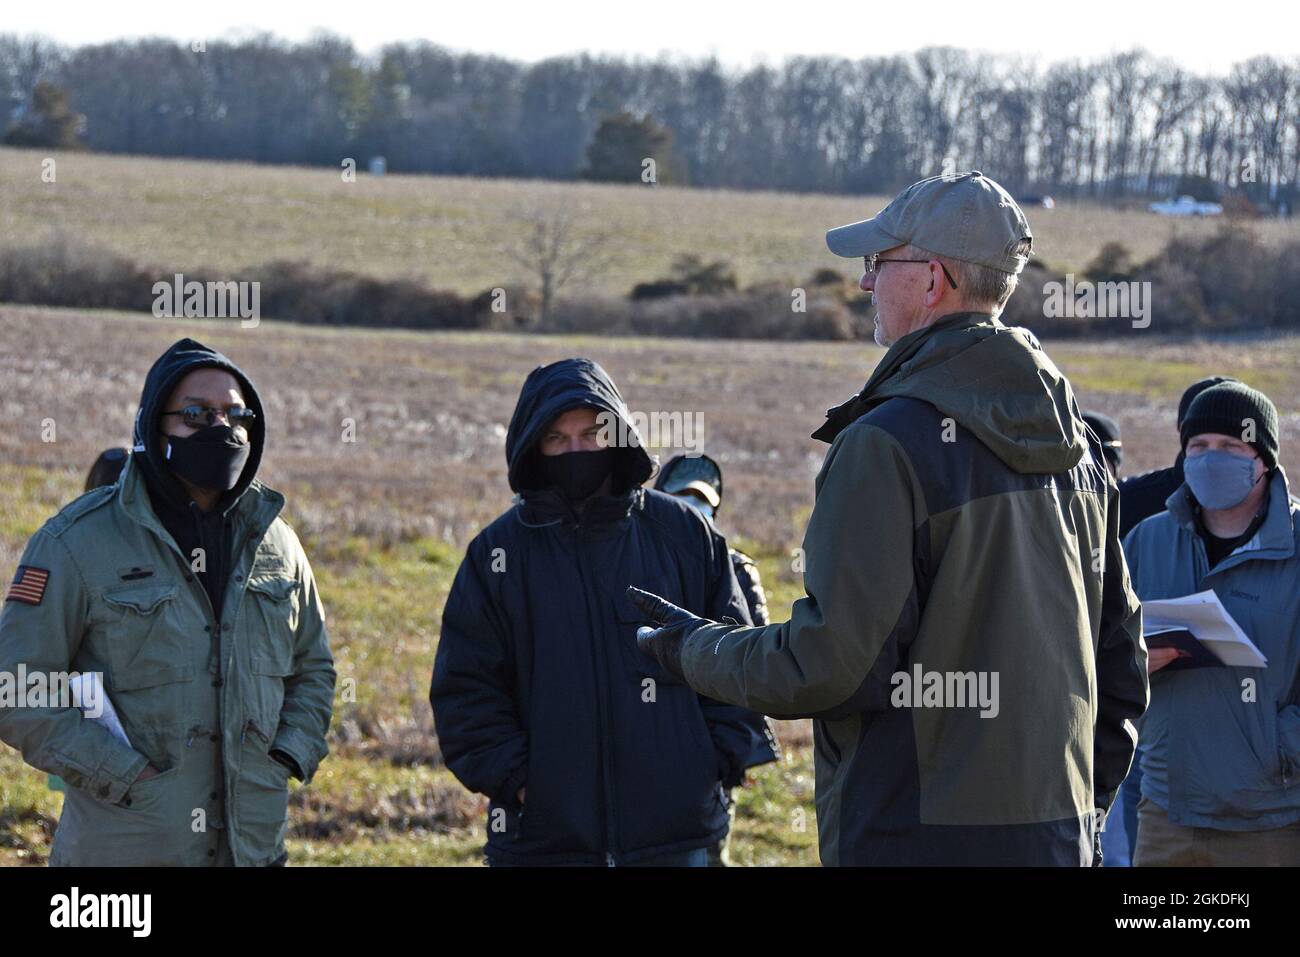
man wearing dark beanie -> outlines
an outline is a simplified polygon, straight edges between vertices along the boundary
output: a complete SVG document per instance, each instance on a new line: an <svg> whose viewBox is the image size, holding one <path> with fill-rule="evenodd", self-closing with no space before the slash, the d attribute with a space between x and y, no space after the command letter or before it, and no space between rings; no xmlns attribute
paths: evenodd
<svg viewBox="0 0 1300 957"><path fill-rule="evenodd" d="M1140 724L1139 757L1142 779L1135 864L1141 866L1300 865L1300 503L1291 502L1285 473L1279 463L1279 418L1273 403L1262 393L1238 381L1225 381L1204 390L1190 404L1180 426L1185 482L1167 501L1167 510L1140 523L1123 542L1134 588L1142 600L1167 599L1211 589L1268 661L1267 668L1191 667L1175 649L1150 649L1151 705Z"/></svg>
<svg viewBox="0 0 1300 957"><path fill-rule="evenodd" d="M1142 520L1164 510L1166 500L1183 482L1183 454L1181 450L1172 466L1123 479L1119 482L1120 502L1120 526L1119 533L1122 538ZM1180 399L1177 412L1176 427L1180 429L1192 402L1202 392L1220 383L1238 381L1230 377L1212 376L1197 381L1187 388Z"/></svg>
<svg viewBox="0 0 1300 957"><path fill-rule="evenodd" d="M1174 465L1119 480L1120 514L1119 533L1121 540L1143 520L1164 511L1167 499L1184 483L1182 441ZM1115 801L1123 824L1123 837L1127 845L1122 852L1115 843L1115 835L1103 839L1106 863L1128 867L1136 848L1136 837L1138 825L1136 807L1140 797L1141 769L1136 759ZM1180 429L1192 402L1204 391L1222 382L1236 382L1235 378L1215 375L1201 379L1187 387L1180 399L1177 410L1176 428Z"/></svg>

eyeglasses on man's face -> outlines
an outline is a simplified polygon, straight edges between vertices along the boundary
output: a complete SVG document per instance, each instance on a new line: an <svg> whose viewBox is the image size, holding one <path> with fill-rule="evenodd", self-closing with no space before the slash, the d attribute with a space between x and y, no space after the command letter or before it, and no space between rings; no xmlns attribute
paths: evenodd
<svg viewBox="0 0 1300 957"><path fill-rule="evenodd" d="M907 258L881 258L878 253L864 258L864 269L869 274L875 274L879 271L879 267L886 263L918 263L925 264L938 260ZM945 277L955 291L958 287L946 266L942 262L938 262Z"/></svg>

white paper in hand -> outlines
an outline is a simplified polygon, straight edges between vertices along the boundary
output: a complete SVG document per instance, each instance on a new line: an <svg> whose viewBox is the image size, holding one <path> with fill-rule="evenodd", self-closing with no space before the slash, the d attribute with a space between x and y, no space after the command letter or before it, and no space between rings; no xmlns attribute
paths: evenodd
<svg viewBox="0 0 1300 957"><path fill-rule="evenodd" d="M130 747L131 745L112 703L105 691L99 674L95 672L86 672L69 679L69 687L73 696L73 700L87 719L101 725L120 741Z"/></svg>
<svg viewBox="0 0 1300 957"><path fill-rule="evenodd" d="M1162 631L1187 630L1226 666L1267 668L1267 659L1226 610L1215 592L1210 590L1173 599L1144 601L1142 605L1144 635L1155 635Z"/></svg>

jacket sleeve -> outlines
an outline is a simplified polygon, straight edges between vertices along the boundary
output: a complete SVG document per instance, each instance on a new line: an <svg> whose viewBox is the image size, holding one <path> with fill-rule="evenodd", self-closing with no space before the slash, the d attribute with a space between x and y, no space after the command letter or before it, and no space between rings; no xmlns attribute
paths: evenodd
<svg viewBox="0 0 1300 957"><path fill-rule="evenodd" d="M778 759L774 738L763 717L748 709L700 695L699 700L718 758L720 779L725 786L734 787L742 784L746 769ZM749 608L735 575L726 541L719 533L710 528L710 576L712 580L709 605L705 615L716 620L728 618L745 625L751 624Z"/></svg>
<svg viewBox="0 0 1300 957"><path fill-rule="evenodd" d="M513 690L509 636L502 613L486 587L480 551L473 542L457 573L444 608L441 631L432 674L430 697L439 744L446 764L466 788L484 794L502 806L517 807L516 791L527 782L528 735L520 720Z"/></svg>
<svg viewBox="0 0 1300 957"><path fill-rule="evenodd" d="M1104 552L1102 606L1095 663L1098 701L1096 724L1094 732L1094 802L1101 811L1108 811L1130 768L1137 744L1137 730L1134 723L1146 710L1149 700L1149 681L1147 673L1147 651L1142 635L1141 607L1132 586L1124 549L1119 540L1119 492L1112 487L1108 496Z"/></svg>
<svg viewBox="0 0 1300 957"><path fill-rule="evenodd" d="M791 620L761 628L738 629L720 624L697 629L683 647L683 665L688 682L702 693L777 717L835 717L888 704L889 680L914 632L918 606L914 577L914 529L924 519L908 457L891 435L876 427L860 422L844 430L833 443L817 480L817 496L804 541L806 596L793 605Z"/></svg>
<svg viewBox="0 0 1300 957"><path fill-rule="evenodd" d="M88 610L86 587L74 559L62 540L43 529L32 536L19 564L47 571L48 578L38 605L6 598L0 611L0 673L47 676L45 680L71 672L80 647ZM0 740L17 749L28 764L61 777L68 784L110 803L118 803L148 762L146 757L120 741L99 724L84 717L78 707L20 707L5 701L0 707Z"/></svg>
<svg viewBox="0 0 1300 957"><path fill-rule="evenodd" d="M325 623L323 608L309 561L299 545L300 580L299 585L299 618L294 650L293 673L286 681L284 701L277 730L270 749L286 752L296 763L302 780L309 783L328 752L327 735L332 718L336 675Z"/></svg>

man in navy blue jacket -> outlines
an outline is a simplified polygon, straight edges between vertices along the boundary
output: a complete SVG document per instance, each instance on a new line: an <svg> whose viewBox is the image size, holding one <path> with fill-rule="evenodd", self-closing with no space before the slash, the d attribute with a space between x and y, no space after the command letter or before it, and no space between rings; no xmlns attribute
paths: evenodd
<svg viewBox="0 0 1300 957"><path fill-rule="evenodd" d="M671 496L642 488L654 465L638 442L604 444L609 435L634 435L627 407L608 373L589 359L568 359L535 369L526 380L507 434L506 455L515 504L472 540L447 599L429 696L446 765L466 787L490 797L486 854L489 864L619 865L626 864L702 865L728 828L726 789L739 783L750 754L763 743L762 720L750 711L704 698L638 651L635 634L643 616L625 596L629 581L708 617L750 622L747 607L732 570L725 541L697 511Z"/></svg>

